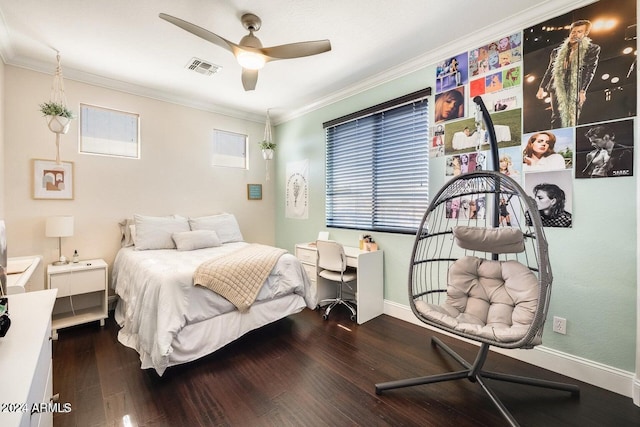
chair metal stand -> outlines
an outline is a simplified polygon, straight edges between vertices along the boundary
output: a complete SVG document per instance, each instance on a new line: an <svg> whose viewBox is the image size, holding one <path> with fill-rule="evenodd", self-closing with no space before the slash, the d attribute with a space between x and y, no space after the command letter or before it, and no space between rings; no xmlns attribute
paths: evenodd
<svg viewBox="0 0 640 427"><path fill-rule="evenodd" d="M387 382L376 384L375 389L376 394L380 395L385 390L394 389L461 379L467 379L472 382L477 382L488 395L492 401L511 426L519 426L517 422L492 389L484 382L485 378L489 379L546 388L570 392L572 396L579 396L581 390L576 385L544 380L533 378L482 370L488 355L490 344L482 343L473 365L469 363L439 339L432 336L432 344L441 348L466 369L459 371Z"/></svg>
<svg viewBox="0 0 640 427"><path fill-rule="evenodd" d="M321 308L325 308L325 305L328 304L323 315L323 319L327 320L332 309L339 305L343 305L348 308L351 314L349 318L353 321L357 320L356 319L356 301L349 299L343 299L343 288L342 290L343 283L337 283L336 281L338 290L336 298L325 299L319 302L318 307Z"/></svg>

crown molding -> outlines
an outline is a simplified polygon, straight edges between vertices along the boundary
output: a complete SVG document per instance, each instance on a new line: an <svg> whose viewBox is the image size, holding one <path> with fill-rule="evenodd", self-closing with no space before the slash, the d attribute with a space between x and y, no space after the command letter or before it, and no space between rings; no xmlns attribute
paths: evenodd
<svg viewBox="0 0 640 427"><path fill-rule="evenodd" d="M292 110L277 117L276 125L289 121L319 109L343 100L423 69L443 59L471 49L475 46L480 46L506 34L517 32L550 18L561 15L575 9L597 2L599 0L576 0L559 8L557 2L547 0L508 18L491 24L477 31L467 34L462 37L403 63L393 68L335 92L297 109Z"/></svg>

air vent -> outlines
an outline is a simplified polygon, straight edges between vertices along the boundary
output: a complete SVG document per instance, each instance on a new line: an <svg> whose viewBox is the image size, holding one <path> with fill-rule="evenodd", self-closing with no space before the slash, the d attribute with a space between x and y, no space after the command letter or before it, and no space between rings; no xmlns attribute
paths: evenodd
<svg viewBox="0 0 640 427"><path fill-rule="evenodd" d="M212 75L219 71L222 67L217 65L212 64L200 59L193 57L187 65L186 68L194 71L198 73L203 75L208 76Z"/></svg>

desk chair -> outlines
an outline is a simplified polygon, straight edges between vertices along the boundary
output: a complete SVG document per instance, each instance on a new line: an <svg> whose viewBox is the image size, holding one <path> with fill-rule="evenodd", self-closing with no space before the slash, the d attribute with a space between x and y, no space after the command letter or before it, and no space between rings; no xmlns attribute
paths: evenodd
<svg viewBox="0 0 640 427"><path fill-rule="evenodd" d="M338 242L326 240L316 240L317 256L317 265L319 270L318 275L323 278L338 283L337 288L337 294L335 298L325 299L319 302L318 309L327 304L326 309L323 315L323 319L327 320L330 312L336 305L343 305L349 309L351 313L350 320L356 321L356 302L353 300L346 300L342 298L343 290L343 286L349 286L348 283L357 279L357 273L352 269L347 267L346 258L343 246Z"/></svg>

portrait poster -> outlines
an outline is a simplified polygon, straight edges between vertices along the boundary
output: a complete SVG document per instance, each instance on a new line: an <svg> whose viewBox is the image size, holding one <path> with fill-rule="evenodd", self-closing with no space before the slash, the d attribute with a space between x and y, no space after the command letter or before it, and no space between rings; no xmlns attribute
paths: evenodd
<svg viewBox="0 0 640 427"><path fill-rule="evenodd" d="M529 133L523 135L522 142L522 153L527 153L520 158L525 173L570 169L573 167L573 158L575 147L574 128L563 128ZM539 139L546 141L547 149L547 153L541 153L533 147Z"/></svg>
<svg viewBox="0 0 640 427"><path fill-rule="evenodd" d="M434 115L436 124L451 120L461 118L465 116L465 86L461 86L443 93L436 94L435 99L435 111Z"/></svg>
<svg viewBox="0 0 640 427"><path fill-rule="evenodd" d="M34 199L73 199L73 162L62 162L59 164L54 161L46 160L32 159L32 181L33 193L32 195Z"/></svg>
<svg viewBox="0 0 640 427"><path fill-rule="evenodd" d="M522 149L518 146L516 147L510 147L501 149L498 151L499 171L515 180L516 182L521 183L522 173L523 175L522 166Z"/></svg>
<svg viewBox="0 0 640 427"><path fill-rule="evenodd" d="M286 168L286 181L285 214L286 218L301 219L308 219L308 184L309 168L308 159L304 160L295 162L288 162Z"/></svg>
<svg viewBox="0 0 640 427"><path fill-rule="evenodd" d="M584 178L623 177L633 176L634 140L634 119L629 119L618 121L589 125L576 128L576 159L575 178Z"/></svg>
<svg viewBox="0 0 640 427"><path fill-rule="evenodd" d="M525 133L554 128L570 127L636 116L637 76L637 59L636 55L637 19L636 2L627 0L602 0L525 29L523 43L524 55L522 75L528 78L523 84L524 112L523 120Z"/></svg>
<svg viewBox="0 0 640 427"><path fill-rule="evenodd" d="M554 171L535 173L529 173L525 174L525 192L534 199L542 219L542 226L549 227L572 228L573 215L573 185L572 174L570 170L564 170L562 171Z"/></svg>
<svg viewBox="0 0 640 427"><path fill-rule="evenodd" d="M468 72L468 54L466 52L442 61L436 65L436 93L440 93L459 86L464 85L468 82L469 73Z"/></svg>

